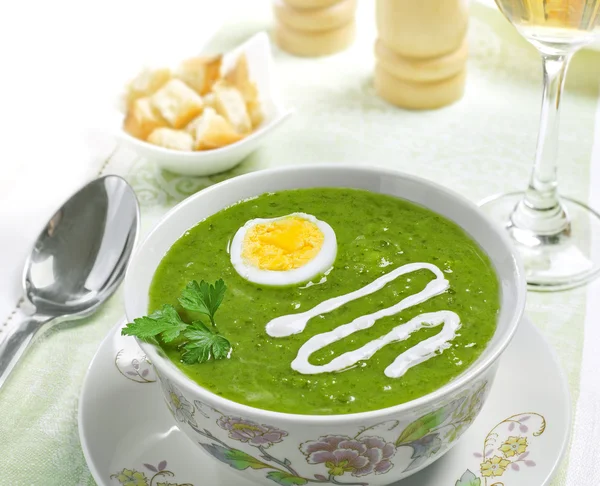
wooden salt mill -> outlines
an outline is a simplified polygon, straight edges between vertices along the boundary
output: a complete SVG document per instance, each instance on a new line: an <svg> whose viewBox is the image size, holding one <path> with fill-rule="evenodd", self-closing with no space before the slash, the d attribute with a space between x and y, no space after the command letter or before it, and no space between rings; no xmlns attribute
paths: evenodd
<svg viewBox="0 0 600 486"><path fill-rule="evenodd" d="M312 57L328 55L343 50L351 44L355 36L355 20L356 0L274 0L273 7L276 21L275 28L275 40L280 48L294 55Z"/></svg>
<svg viewBox="0 0 600 486"><path fill-rule="evenodd" d="M435 109L452 103L463 97L468 51L466 36L468 21L468 0L376 0L376 16L378 35L375 47L376 64L375 71L375 89L379 96L391 103L404 108L413 109Z"/></svg>

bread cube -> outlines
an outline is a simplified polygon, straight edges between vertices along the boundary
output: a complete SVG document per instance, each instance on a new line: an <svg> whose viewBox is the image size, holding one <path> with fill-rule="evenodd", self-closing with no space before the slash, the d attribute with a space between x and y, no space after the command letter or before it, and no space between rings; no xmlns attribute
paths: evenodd
<svg viewBox="0 0 600 486"><path fill-rule="evenodd" d="M145 69L128 84L127 101L127 106L131 106L136 99L147 97L153 94L171 79L172 75L170 70L166 68L156 69L157 70Z"/></svg>
<svg viewBox="0 0 600 486"><path fill-rule="evenodd" d="M163 118L167 120L171 126L177 129L182 128L190 122L195 117L202 112L203 106L202 98L182 81L178 79L171 79L168 83L151 96L152 105L159 111Z"/></svg>
<svg viewBox="0 0 600 486"><path fill-rule="evenodd" d="M190 134L182 130L177 130L169 128L157 128L148 136L147 141L155 145L170 149L184 151L192 151L194 147L194 139Z"/></svg>
<svg viewBox="0 0 600 486"><path fill-rule="evenodd" d="M256 128L264 119L259 100L259 93L255 83L250 80L249 70L246 56L243 54L239 56L233 69L226 74L225 79L239 90L246 102L248 112L251 122L253 128Z"/></svg>
<svg viewBox="0 0 600 486"><path fill-rule="evenodd" d="M218 114L211 108L206 108L201 116L192 121L187 128L189 134L191 132L194 138L194 146L196 150L204 150L222 147L236 142L244 138L244 135L237 133L227 120Z"/></svg>
<svg viewBox="0 0 600 486"><path fill-rule="evenodd" d="M221 64L221 55L214 57L196 57L185 60L181 63L176 71L176 77L184 82L190 87L195 90L198 94L203 95L209 92L215 82L219 79Z"/></svg>
<svg viewBox="0 0 600 486"><path fill-rule="evenodd" d="M152 105L149 98L145 97L134 101L127 113L124 123L124 130L133 136L140 139L145 140L151 132L160 127L164 127L169 124Z"/></svg>
<svg viewBox="0 0 600 486"><path fill-rule="evenodd" d="M221 81L212 88L215 96L215 110L221 115L240 133L246 133L251 131L252 125L248 112L245 101L240 91L226 81Z"/></svg>
<svg viewBox="0 0 600 486"><path fill-rule="evenodd" d="M206 108L208 107L212 108L216 110L216 98L215 94L211 92L211 93L206 94L203 98L204 107Z"/></svg>
<svg viewBox="0 0 600 486"><path fill-rule="evenodd" d="M258 98L258 90L255 84L250 79L249 70L246 55L242 54L237 58L235 66L226 74L225 79L239 90L247 103L257 102Z"/></svg>
<svg viewBox="0 0 600 486"><path fill-rule="evenodd" d="M264 117L260 103L257 101L251 101L247 103L247 107L252 126L254 128L258 127L263 121Z"/></svg>

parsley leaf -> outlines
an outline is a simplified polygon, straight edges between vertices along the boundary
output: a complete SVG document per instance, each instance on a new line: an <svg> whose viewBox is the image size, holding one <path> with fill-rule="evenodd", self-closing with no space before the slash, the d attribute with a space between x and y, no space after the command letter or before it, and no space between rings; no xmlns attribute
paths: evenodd
<svg viewBox="0 0 600 486"><path fill-rule="evenodd" d="M164 342L170 342L179 337L179 334L187 328L187 324L183 322L177 311L174 306L167 304L163 306L162 311L162 320L167 320L171 325L171 327L161 333L161 337Z"/></svg>
<svg viewBox="0 0 600 486"><path fill-rule="evenodd" d="M122 329L122 335L136 336L143 341L156 343L156 337L160 335L164 342L169 342L178 337L180 333L186 329L187 325L182 321L175 308L171 305L165 304L160 310L156 311L149 316L134 319L134 323L128 323L126 327Z"/></svg>
<svg viewBox="0 0 600 486"><path fill-rule="evenodd" d="M173 305L165 304L162 308L147 316L135 319L132 323L128 323L121 331L122 335L136 336L143 341L158 344L158 336L165 343L171 342L182 335L188 340L179 346L183 350L182 361L187 364L202 363L212 359L221 359L229 357L232 347L228 340L198 320L190 325L184 322ZM204 281L191 281L182 292L179 302L187 310L201 313L207 315L210 319L212 326L216 326L214 315L222 302L226 289L224 280L220 279L211 285Z"/></svg>
<svg viewBox="0 0 600 486"><path fill-rule="evenodd" d="M187 364L201 363L207 361L212 357L215 359L222 359L227 357L231 349L231 345L229 341L221 335L217 334L200 322L195 322L185 330L184 335L189 341L183 346L184 352L182 356L183 362Z"/></svg>
<svg viewBox="0 0 600 486"><path fill-rule="evenodd" d="M191 343L185 345L183 354L182 355L182 361L186 364L191 364L207 362L210 358L210 349L207 347L205 347Z"/></svg>
<svg viewBox="0 0 600 486"><path fill-rule="evenodd" d="M214 315L222 302L226 290L226 286L223 280L219 278L214 285L209 284L203 280L199 283L194 280L189 283L183 291L179 301L183 308L187 310L204 314L208 316L213 326L216 326Z"/></svg>

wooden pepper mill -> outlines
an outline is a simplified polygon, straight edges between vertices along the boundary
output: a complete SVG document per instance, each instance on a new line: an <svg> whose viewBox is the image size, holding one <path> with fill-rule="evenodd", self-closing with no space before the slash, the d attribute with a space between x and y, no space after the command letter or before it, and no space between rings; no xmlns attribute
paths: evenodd
<svg viewBox="0 0 600 486"><path fill-rule="evenodd" d="M392 104L409 109L434 109L450 104L461 98L464 91L468 50L466 36L468 21L468 0L376 0L376 14L378 37L375 47L376 64L375 69L375 87L377 94Z"/></svg>
<svg viewBox="0 0 600 486"><path fill-rule="evenodd" d="M328 55L343 50L351 44L355 36L355 20L356 0L274 0L273 7L276 21L275 30L275 40L280 48L294 55L312 57Z"/></svg>

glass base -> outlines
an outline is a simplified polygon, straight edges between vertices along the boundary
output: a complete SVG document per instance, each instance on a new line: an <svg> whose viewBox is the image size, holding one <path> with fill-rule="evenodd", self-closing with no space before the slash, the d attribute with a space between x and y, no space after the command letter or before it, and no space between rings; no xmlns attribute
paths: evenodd
<svg viewBox="0 0 600 486"><path fill-rule="evenodd" d="M525 268L526 279L530 290L553 291L569 289L586 283L600 275L600 214L580 202L567 198L560 198L572 224L558 235L551 237L547 235L537 235L532 232L514 227L510 219L511 213L523 197L523 193L515 192L485 199L480 204L484 212L507 229L522 258Z"/></svg>

